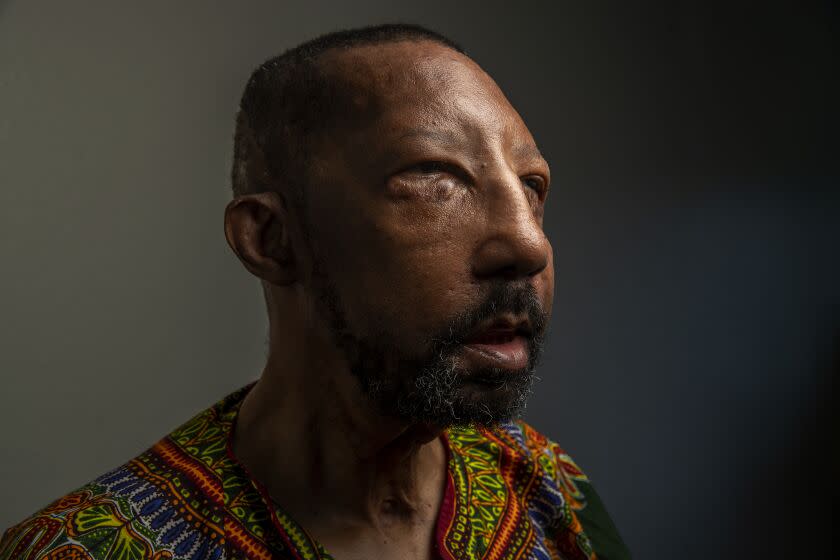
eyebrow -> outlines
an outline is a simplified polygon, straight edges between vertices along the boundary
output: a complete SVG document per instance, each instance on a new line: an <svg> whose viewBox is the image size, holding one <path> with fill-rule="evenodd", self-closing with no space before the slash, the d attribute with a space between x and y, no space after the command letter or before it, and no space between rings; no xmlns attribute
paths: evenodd
<svg viewBox="0 0 840 560"><path fill-rule="evenodd" d="M514 147L513 150L514 154L521 158L540 159L544 161L546 160L536 145L532 144L521 144Z"/></svg>
<svg viewBox="0 0 840 560"><path fill-rule="evenodd" d="M423 138L452 143L456 140L456 135L452 132L448 130L438 130L423 128L419 128L409 130L402 134L398 139L398 141L403 141L418 138Z"/></svg>
<svg viewBox="0 0 840 560"><path fill-rule="evenodd" d="M446 129L439 130L424 128L415 128L405 132L396 140L399 142L409 141L415 139L428 139L451 144L457 142L457 135L451 131ZM537 159L546 161L543 155L536 145L531 143L525 143L513 146L513 152L515 156L524 159Z"/></svg>

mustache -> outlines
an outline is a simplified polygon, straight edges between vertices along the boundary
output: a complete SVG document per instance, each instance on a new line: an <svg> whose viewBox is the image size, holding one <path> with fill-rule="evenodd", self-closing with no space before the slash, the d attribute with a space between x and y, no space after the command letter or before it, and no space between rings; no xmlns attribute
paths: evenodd
<svg viewBox="0 0 840 560"><path fill-rule="evenodd" d="M531 328L531 343L539 345L543 341L548 318L546 311L539 298L533 285L526 281L511 282L503 281L493 284L487 293L477 305L454 316L446 327L432 339L434 352L441 356L447 355L462 346L479 325L500 314L509 313L519 316L527 315Z"/></svg>

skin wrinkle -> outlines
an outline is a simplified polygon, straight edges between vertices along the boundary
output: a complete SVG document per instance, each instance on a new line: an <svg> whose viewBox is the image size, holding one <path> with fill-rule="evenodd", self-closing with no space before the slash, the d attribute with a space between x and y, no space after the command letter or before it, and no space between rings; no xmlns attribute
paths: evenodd
<svg viewBox="0 0 840 560"><path fill-rule="evenodd" d="M471 60L433 42L406 41L325 54L324 81L333 80L337 98L347 100L348 113L330 133L312 142L305 217L291 204L278 204L278 193L248 195L230 203L226 216L227 239L247 268L262 279L270 312L269 357L263 376L243 402L234 436L234 453L265 486L271 496L337 558L428 558L445 479L445 453L439 434L450 424L469 422L492 424L519 414L528 399L552 302L553 270L551 247L542 231L542 196L520 179L536 173L548 181L548 168L523 122L493 81ZM517 373L477 365L463 347L467 335L484 320L499 316L528 317L535 334L528 341L528 367ZM424 161L441 161L452 167L431 174L412 167ZM267 225L254 218L268 213L275 235L262 235Z"/></svg>

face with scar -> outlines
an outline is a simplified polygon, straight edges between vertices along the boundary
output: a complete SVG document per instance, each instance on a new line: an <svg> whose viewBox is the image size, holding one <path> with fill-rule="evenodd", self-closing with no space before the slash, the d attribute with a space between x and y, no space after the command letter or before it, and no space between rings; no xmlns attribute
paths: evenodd
<svg viewBox="0 0 840 560"><path fill-rule="evenodd" d="M471 60L434 42L403 42L355 49L326 57L323 67L350 91L354 116L347 125L319 139L307 193L307 225L312 264L311 286L318 312L372 403L385 413L439 425L500 422L520 413L530 388L552 302L553 271L550 245L541 228L550 171L526 126L492 79Z"/></svg>
<svg viewBox="0 0 840 560"><path fill-rule="evenodd" d="M324 75L339 86L349 108L348 117L312 141L302 226L299 286L311 309L303 314L304 328L323 333L345 359L348 371L372 406L384 414L411 422L443 426L472 423L491 424L511 419L521 413L529 393L552 303L553 285L552 250L542 228L550 171L526 126L492 79L473 60L434 42L404 41L325 54L321 63Z"/></svg>

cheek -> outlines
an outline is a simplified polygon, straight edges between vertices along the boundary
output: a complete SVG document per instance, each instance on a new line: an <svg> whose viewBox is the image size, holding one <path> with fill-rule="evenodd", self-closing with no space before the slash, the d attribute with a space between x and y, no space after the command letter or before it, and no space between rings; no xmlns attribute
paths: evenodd
<svg viewBox="0 0 840 560"><path fill-rule="evenodd" d="M469 266L469 240L465 238L460 222L452 213L424 211L421 205L414 205L411 213L397 207L379 214L371 233L370 243L364 251L377 255L367 270L362 271L365 284L377 292L368 303L381 319L380 329L397 329L396 335L415 340L437 330L470 302L471 276Z"/></svg>
<svg viewBox="0 0 840 560"><path fill-rule="evenodd" d="M476 216L466 191L462 190L456 194L450 194L444 198L406 199L392 200L379 207L378 211L370 216L372 244L380 245L381 257L385 263L394 268L394 272L417 280L432 280L436 278L457 276L468 270L469 238L470 225L475 222Z"/></svg>
<svg viewBox="0 0 840 560"><path fill-rule="evenodd" d="M360 334L371 335L385 333L401 344L410 344L437 327L468 302L469 272L469 242L465 236L466 225L471 218L463 209L470 206L461 193L448 197L386 199L363 190L342 189L328 197L312 196L313 244L325 273L334 284L350 327Z"/></svg>
<svg viewBox="0 0 840 560"><path fill-rule="evenodd" d="M453 242L464 229L478 218L475 198L468 189L452 181L442 180L426 186L422 189L415 189L405 196L390 196L379 214L374 218L380 230L389 234L398 242L413 247L444 242Z"/></svg>
<svg viewBox="0 0 840 560"><path fill-rule="evenodd" d="M466 258L460 254L457 247L448 243L434 244L428 243L413 248L403 247L380 269L381 273L370 279L379 285L386 296L377 301L370 301L382 319L381 328L395 331L395 337L406 337L402 340L411 346L411 341L425 343L425 337L437 332L456 314L468 306L471 300Z"/></svg>
<svg viewBox="0 0 840 560"><path fill-rule="evenodd" d="M344 236L334 236L329 248L325 247L323 265L335 285L350 327L362 336L386 336L403 348L421 350L425 348L429 334L438 331L453 315L468 305L470 284L468 251L461 242L447 233L447 228L422 227L402 222L397 228L394 223L368 222L358 223Z"/></svg>

